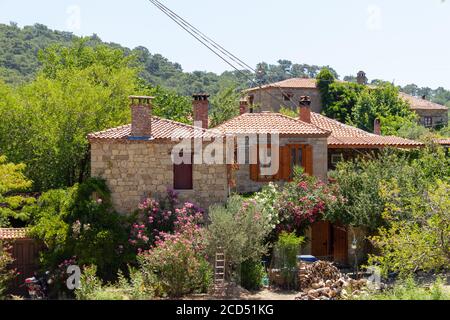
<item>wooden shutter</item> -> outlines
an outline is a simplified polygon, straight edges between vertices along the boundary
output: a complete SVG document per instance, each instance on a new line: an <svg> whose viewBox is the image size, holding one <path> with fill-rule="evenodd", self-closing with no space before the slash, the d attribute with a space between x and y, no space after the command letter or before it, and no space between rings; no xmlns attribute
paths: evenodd
<svg viewBox="0 0 450 320"><path fill-rule="evenodd" d="M249 147L249 160L250 166L249 164L250 172L250 179L254 181L258 181L259 171L259 153L258 146L256 145L252 145L250 146ZM256 152L256 164L252 164L251 161L252 159L251 154L254 154L255 150Z"/></svg>
<svg viewBox="0 0 450 320"><path fill-rule="evenodd" d="M305 173L310 174L308 175L313 175L313 155L312 146L310 145L305 145L303 149L304 163L304 169Z"/></svg>
<svg viewBox="0 0 450 320"><path fill-rule="evenodd" d="M289 179L291 169L290 166L291 162L290 153L290 149L289 145L284 146L280 147L280 162L279 175L279 179L286 181L290 180Z"/></svg>

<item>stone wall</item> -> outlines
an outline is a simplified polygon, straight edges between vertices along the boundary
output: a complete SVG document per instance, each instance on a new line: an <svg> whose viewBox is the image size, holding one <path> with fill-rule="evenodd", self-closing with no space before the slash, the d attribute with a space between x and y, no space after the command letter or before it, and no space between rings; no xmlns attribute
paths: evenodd
<svg viewBox="0 0 450 320"><path fill-rule="evenodd" d="M112 199L115 209L122 213L128 213L136 209L142 199L149 196L156 197L165 194L166 188L173 188L173 166L171 158L172 142L162 143L151 141L93 142L91 144L91 176L105 178L112 193ZM226 201L228 194L227 165L199 165L193 164L193 190L184 190L178 191L182 201L189 200L206 209L212 204Z"/></svg>
<svg viewBox="0 0 450 320"><path fill-rule="evenodd" d="M285 138L280 138L280 146L283 146L287 144L299 144L312 145L313 149L313 175L316 176L326 182L328 169L327 138L307 138L293 137ZM235 173L236 187L237 193L245 193L258 191L267 183L254 181L250 179L250 165L239 165L239 169Z"/></svg>
<svg viewBox="0 0 450 320"><path fill-rule="evenodd" d="M299 101L301 96L311 96L311 111L318 113L320 113L322 109L322 105L320 93L317 88L303 88L287 89L283 89L283 93L288 93L294 96L288 101L284 101L283 95L281 90L277 88L268 88L250 92L254 97L254 104L262 107L255 111L268 111L279 112L281 106L285 107L290 108L296 112L299 105Z"/></svg>

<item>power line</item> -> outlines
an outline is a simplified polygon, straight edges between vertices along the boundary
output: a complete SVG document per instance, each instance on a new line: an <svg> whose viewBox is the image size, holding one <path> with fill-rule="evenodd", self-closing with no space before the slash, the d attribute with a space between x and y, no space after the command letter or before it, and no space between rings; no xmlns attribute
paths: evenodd
<svg viewBox="0 0 450 320"><path fill-rule="evenodd" d="M209 50L234 69L257 87L261 89L263 85L257 83L245 73L234 65L232 62L228 61L226 57L232 60L240 66L244 68L245 71L256 72L253 68L234 55L210 38L203 33L198 29L181 17L158 1L159 0L149 0L149 1L179 26L207 48ZM267 93L268 95L283 103L280 97L275 96L268 92ZM282 94L282 96L287 94L280 86L276 86ZM295 111L298 107L291 99L290 101ZM352 149L364 155L364 153L357 149L351 148ZM345 143L344 141L334 136L335 139ZM322 130L323 129L314 124L310 124ZM213 47L222 53L222 54L213 49Z"/></svg>

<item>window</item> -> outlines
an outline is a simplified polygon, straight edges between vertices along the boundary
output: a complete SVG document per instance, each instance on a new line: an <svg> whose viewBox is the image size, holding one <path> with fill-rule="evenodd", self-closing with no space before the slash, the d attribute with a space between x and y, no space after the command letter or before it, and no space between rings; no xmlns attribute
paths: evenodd
<svg viewBox="0 0 450 320"><path fill-rule="evenodd" d="M263 166L258 160L258 164L250 164L250 180L264 182L269 181L289 181L293 179L294 173L294 169L296 166L300 166L304 168L304 172L311 175L313 171L312 154L312 146L308 145L292 144L291 145L281 146L279 148L279 168L278 173L273 176L261 176L260 171Z"/></svg>
<svg viewBox="0 0 450 320"><path fill-rule="evenodd" d="M429 116L423 118L424 126L427 127L432 127L433 124L432 117L427 117Z"/></svg>
<svg viewBox="0 0 450 320"><path fill-rule="evenodd" d="M334 166L336 166L338 162L339 162L343 159L343 155L339 153L337 154L332 154L331 157L331 164Z"/></svg>
<svg viewBox="0 0 450 320"><path fill-rule="evenodd" d="M173 188L176 190L192 190L193 188L193 169L192 160L190 164L181 163L183 164L174 164L173 167L173 175L174 179L173 184Z"/></svg>
<svg viewBox="0 0 450 320"><path fill-rule="evenodd" d="M291 99L292 99L294 95L291 93L283 93L283 100L286 101L291 101Z"/></svg>

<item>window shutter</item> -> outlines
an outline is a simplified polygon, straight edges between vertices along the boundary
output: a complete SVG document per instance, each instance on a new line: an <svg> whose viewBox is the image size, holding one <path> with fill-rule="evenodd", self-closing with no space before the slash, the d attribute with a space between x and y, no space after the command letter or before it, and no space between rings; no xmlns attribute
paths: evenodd
<svg viewBox="0 0 450 320"><path fill-rule="evenodd" d="M304 170L306 174L313 175L313 155L312 146L310 145L305 145L304 148Z"/></svg>
<svg viewBox="0 0 450 320"><path fill-rule="evenodd" d="M290 148L287 144L286 146L280 147L280 166L279 170L280 174L280 179L286 181L290 180L289 179L291 169L290 168L291 159L290 158Z"/></svg>
<svg viewBox="0 0 450 320"><path fill-rule="evenodd" d="M250 164L250 179L254 181L258 181L258 165L256 164Z"/></svg>

